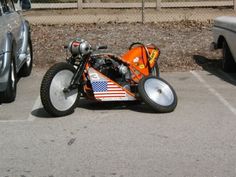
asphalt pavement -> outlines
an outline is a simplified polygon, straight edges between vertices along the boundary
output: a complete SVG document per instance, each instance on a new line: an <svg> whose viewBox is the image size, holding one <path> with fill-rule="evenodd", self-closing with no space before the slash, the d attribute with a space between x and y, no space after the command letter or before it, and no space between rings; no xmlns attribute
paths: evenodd
<svg viewBox="0 0 236 177"><path fill-rule="evenodd" d="M123 177L163 177L167 176L180 177L236 177L236 128L236 74L227 74L219 70L213 71L197 71L173 73L163 73L162 77L172 85L177 93L179 102L175 111L167 114L161 114L153 113L146 105L137 103L98 103L85 100L81 100L78 107L73 114L60 118L52 118L43 110L39 97L39 89L44 70L35 70L30 77L21 79L18 83L18 91L16 101L10 104L1 104L0 109L0 176L17 177Z"/></svg>

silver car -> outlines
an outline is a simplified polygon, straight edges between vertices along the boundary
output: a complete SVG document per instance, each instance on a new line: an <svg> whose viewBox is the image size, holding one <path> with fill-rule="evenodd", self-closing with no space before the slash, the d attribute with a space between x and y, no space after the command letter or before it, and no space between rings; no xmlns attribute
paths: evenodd
<svg viewBox="0 0 236 177"><path fill-rule="evenodd" d="M30 28L29 23L25 20L23 18L18 11L15 10L14 3L12 0L0 0L0 102L11 102L15 100L17 87L17 76L21 76L25 77L30 75L32 68L33 57L32 50L32 46L30 34Z"/></svg>

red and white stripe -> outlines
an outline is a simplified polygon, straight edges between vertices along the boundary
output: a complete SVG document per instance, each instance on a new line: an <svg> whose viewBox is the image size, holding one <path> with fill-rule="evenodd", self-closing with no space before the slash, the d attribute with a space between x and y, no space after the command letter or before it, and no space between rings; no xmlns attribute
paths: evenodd
<svg viewBox="0 0 236 177"><path fill-rule="evenodd" d="M95 99L96 98L100 99L105 98L117 98L126 97L126 93L122 88L110 81L108 81L107 86L107 91L103 92L94 92Z"/></svg>

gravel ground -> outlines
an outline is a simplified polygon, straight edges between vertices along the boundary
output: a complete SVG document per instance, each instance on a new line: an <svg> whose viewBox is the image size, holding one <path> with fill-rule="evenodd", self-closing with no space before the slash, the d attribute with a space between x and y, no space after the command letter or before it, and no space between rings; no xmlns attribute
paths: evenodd
<svg viewBox="0 0 236 177"><path fill-rule="evenodd" d="M220 63L221 53L220 51L210 51L210 44L213 40L212 35L212 23L208 22L182 21L183 22L153 23L148 23L144 24L138 23L122 23L90 24L51 25L31 25L32 33L32 38L34 49L34 63L36 67L48 67L57 62L65 60L66 52L63 48L63 45L68 43L72 39L79 36L87 40L94 45L99 44L105 44L109 46L105 52L111 52L120 55L126 51L132 42L155 43L161 50L161 55L159 60L160 66L160 70L165 72L180 71L199 70L206 67L219 67Z"/></svg>

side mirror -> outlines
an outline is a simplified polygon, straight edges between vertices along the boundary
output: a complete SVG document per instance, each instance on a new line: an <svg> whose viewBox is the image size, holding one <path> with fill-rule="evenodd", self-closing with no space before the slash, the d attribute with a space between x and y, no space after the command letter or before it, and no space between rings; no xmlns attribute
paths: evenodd
<svg viewBox="0 0 236 177"><path fill-rule="evenodd" d="M29 0L20 0L20 5L22 9L23 10L27 10L31 9L31 1Z"/></svg>

